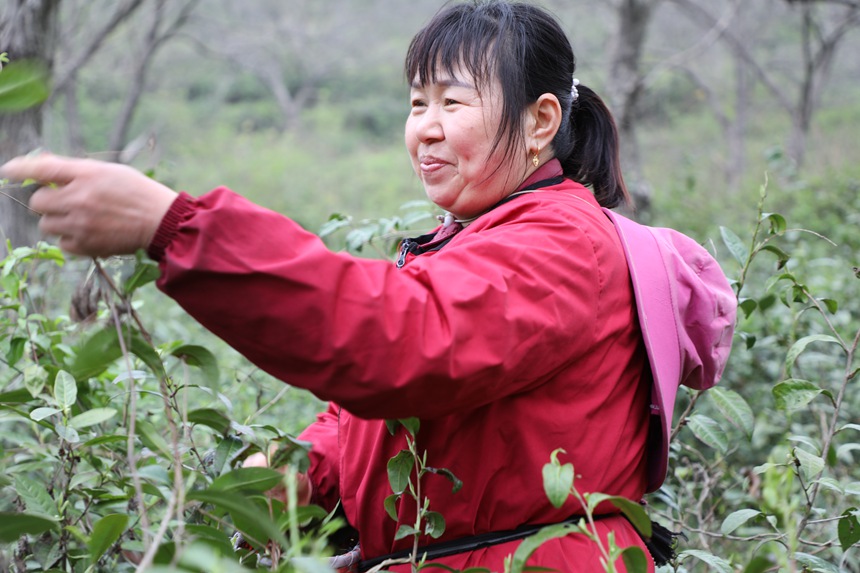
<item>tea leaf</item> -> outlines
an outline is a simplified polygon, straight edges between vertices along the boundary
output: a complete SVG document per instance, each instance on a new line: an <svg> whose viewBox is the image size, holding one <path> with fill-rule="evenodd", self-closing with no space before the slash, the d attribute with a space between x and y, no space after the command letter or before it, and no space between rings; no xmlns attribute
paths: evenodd
<svg viewBox="0 0 860 573"><path fill-rule="evenodd" d="M10 543L14 542L22 536L26 534L36 535L52 529L56 530L59 526L55 521L43 516L24 513L20 513L0 512L0 543Z"/></svg>
<svg viewBox="0 0 860 573"><path fill-rule="evenodd" d="M128 524L129 516L125 514L111 514L100 519L93 527L88 546L89 552L93 563L96 563L113 544L118 541L125 531Z"/></svg>
<svg viewBox="0 0 860 573"><path fill-rule="evenodd" d="M732 513L725 518L721 526L720 530L723 535L728 535L751 519L760 515L762 515L761 511L750 509L742 509Z"/></svg>
<svg viewBox="0 0 860 573"><path fill-rule="evenodd" d="M64 370L59 370L55 379L53 392L54 398L58 407L64 410L69 408L74 405L77 399L77 385L73 376Z"/></svg>

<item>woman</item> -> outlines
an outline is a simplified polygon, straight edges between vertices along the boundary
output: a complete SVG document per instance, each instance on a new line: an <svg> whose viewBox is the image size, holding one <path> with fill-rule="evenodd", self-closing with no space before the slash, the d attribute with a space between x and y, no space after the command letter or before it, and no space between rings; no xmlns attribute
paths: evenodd
<svg viewBox="0 0 860 573"><path fill-rule="evenodd" d="M422 483L432 508L447 519L444 541L563 521L583 513L573 498L558 510L549 503L542 489L541 469L556 448L565 448L561 460L575 464L579 492L597 491L639 500L647 489L645 449L648 426L649 381L643 374L647 366L624 254L612 225L600 208L626 202L613 120L597 94L574 79L574 54L557 22L537 7L494 0L447 7L414 38L405 61L413 108L406 122L406 147L429 198L449 214L434 234L406 241L397 265L332 253L314 236L286 218L255 206L222 187L196 199L170 190L127 167L47 156L13 160L2 169L6 177L56 183L35 193L30 206L43 214L41 230L61 237L60 246L73 253L101 256L132 252L144 246L162 269L158 286L198 320L269 372L332 403L301 436L313 443L306 496L329 509L340 501L351 524L359 531L363 558L376 558L412 547L411 539L393 540L400 524L414 524L414 504L400 502L397 523L387 515L382 503L390 493L385 464L406 445L403 428L390 435L383 419L420 417L419 445L431 466L450 469L464 484L456 494L447 480L432 475ZM529 564L564 571L601 571L598 548L581 535L571 535L543 544ZM480 565L499 572L518 540L443 557L437 561L459 569ZM634 529L614 508L601 506L596 526L603 541L612 532L618 546L644 546Z"/></svg>

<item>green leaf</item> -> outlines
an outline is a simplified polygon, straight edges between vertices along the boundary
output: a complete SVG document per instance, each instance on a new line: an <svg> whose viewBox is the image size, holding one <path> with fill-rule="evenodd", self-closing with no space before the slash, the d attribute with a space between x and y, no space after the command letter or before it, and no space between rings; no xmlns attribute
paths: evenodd
<svg viewBox="0 0 860 573"><path fill-rule="evenodd" d="M774 386L772 390L777 410L796 411L804 408L817 396L823 393L822 389L812 382L806 380L796 379L788 379Z"/></svg>
<svg viewBox="0 0 860 573"><path fill-rule="evenodd" d="M235 491L239 490L243 491L264 492L274 488L282 482L284 478L283 474L273 469L262 467L244 467L232 470L221 475L214 480L209 488L209 491Z"/></svg>
<svg viewBox="0 0 860 573"><path fill-rule="evenodd" d="M755 417L751 408L744 398L735 391L722 388L712 388L708 394L722 415L734 426L744 432L747 438L751 438L754 430L755 422Z"/></svg>
<svg viewBox="0 0 860 573"><path fill-rule="evenodd" d="M19 389L0 393L0 407L7 410L15 413L25 419L29 419L29 414L13 406L21 406L31 401L32 399L26 389L21 388ZM50 424L39 422L45 427L50 427Z"/></svg>
<svg viewBox="0 0 860 573"><path fill-rule="evenodd" d="M644 508L641 504L621 496L607 496L606 501L610 502L624 514L642 536L647 537L651 537L652 533L652 522Z"/></svg>
<svg viewBox="0 0 860 573"><path fill-rule="evenodd" d="M79 442L80 438L79 434L76 429L66 426L62 424L58 424L55 426L55 430L60 438L70 443L74 444Z"/></svg>
<svg viewBox="0 0 860 573"><path fill-rule="evenodd" d="M527 570L526 563L536 549L549 540L564 537L572 533L584 531L580 525L568 524L559 524L545 527L536 533L526 538L520 543L515 552L511 561L510 573L522 573Z"/></svg>
<svg viewBox="0 0 860 573"><path fill-rule="evenodd" d="M215 355L205 347L197 345L184 345L174 349L171 353L171 355L183 360L189 365L200 369L205 380L216 387L220 379L220 372Z"/></svg>
<svg viewBox="0 0 860 573"><path fill-rule="evenodd" d="M58 371L55 379L53 392L54 398L58 407L64 410L69 408L74 405L77 399L77 385L73 376L64 370Z"/></svg>
<svg viewBox="0 0 860 573"><path fill-rule="evenodd" d="M351 217L339 213L335 213L330 216L328 221L321 226L318 234L322 239L329 235L342 228L347 227L351 224Z"/></svg>
<svg viewBox="0 0 860 573"><path fill-rule="evenodd" d="M749 258L749 253L748 249L740 238L732 231L726 227L721 226L720 229L721 235L724 243L734 257L743 268L746 265Z"/></svg>
<svg viewBox="0 0 860 573"><path fill-rule="evenodd" d="M281 442L275 453L271 455L271 467L276 468L289 464L293 466L300 472L306 472L309 464L308 458L308 454L312 447L311 443L306 441L297 439L289 435L285 435L275 441Z"/></svg>
<svg viewBox="0 0 860 573"><path fill-rule="evenodd" d="M437 539L443 535L446 527L445 520L441 513L433 511L428 511L423 514L424 528L424 533L434 539Z"/></svg>
<svg viewBox="0 0 860 573"><path fill-rule="evenodd" d="M399 494L406 490L409 484L409 480L414 466L414 459L411 453L407 450L402 450L388 461L387 466L389 481L393 492Z"/></svg>
<svg viewBox="0 0 860 573"><path fill-rule="evenodd" d="M88 546L89 552L93 563L96 563L112 545L118 541L125 531L128 524L129 516L126 514L111 514L100 519L93 527Z"/></svg>
<svg viewBox="0 0 860 573"><path fill-rule="evenodd" d="M773 571L775 564L773 560L766 556L760 555L753 558L744 569L742 573L764 573L767 571Z"/></svg>
<svg viewBox="0 0 860 573"><path fill-rule="evenodd" d="M794 363L800 355L810 343L817 342L826 342L837 345L844 350L839 340L832 336L828 335L810 335L797 340L788 351L786 359L786 372L789 377L791 376Z"/></svg>
<svg viewBox="0 0 860 573"><path fill-rule="evenodd" d="M778 247L774 245L764 245L761 250L771 252L776 255L778 260L777 265L777 269L782 269L785 265L790 259L790 256L784 251Z"/></svg>
<svg viewBox="0 0 860 573"><path fill-rule="evenodd" d="M860 431L860 424L849 423L840 427L835 433L839 433L845 430L852 429L858 431Z"/></svg>
<svg viewBox="0 0 860 573"><path fill-rule="evenodd" d="M777 213L762 213L760 220L762 222L770 222L770 234L780 234L785 232L787 227L786 219L781 215Z"/></svg>
<svg viewBox="0 0 860 573"><path fill-rule="evenodd" d="M160 432L149 422L142 420L138 420L136 427L137 434L143 444L155 453L159 454L168 459L173 459L173 453L171 448Z"/></svg>
<svg viewBox="0 0 860 573"><path fill-rule="evenodd" d="M151 261L138 257L134 270L130 276L126 280L123 285L123 292L127 295L129 295L139 288L158 279L160 275L158 265Z"/></svg>
<svg viewBox="0 0 860 573"><path fill-rule="evenodd" d="M298 573L332 573L332 568L328 566L325 560L314 557L294 557L289 560L290 563ZM236 573L243 573L247 572L247 569L237 567Z"/></svg>
<svg viewBox="0 0 860 573"><path fill-rule="evenodd" d="M403 524L398 529L395 535L395 541L401 539L419 534L419 532L411 526Z"/></svg>
<svg viewBox="0 0 860 573"><path fill-rule="evenodd" d="M716 421L703 415L695 414L689 417L687 423L688 426L697 438L707 445L723 453L728 450L729 443L727 435Z"/></svg>
<svg viewBox="0 0 860 573"><path fill-rule="evenodd" d="M216 528L211 526L187 523L184 528L190 535L198 539L203 539L216 545L220 548L221 555L229 555L233 553L233 546L228 534Z"/></svg>
<svg viewBox="0 0 860 573"><path fill-rule="evenodd" d="M837 300L827 298L823 298L819 299L821 303L825 305L829 313L834 314L838 311L839 305Z"/></svg>
<svg viewBox="0 0 860 573"><path fill-rule="evenodd" d="M193 410L187 413L187 418L189 423L203 425L212 428L222 435L227 433L230 427L230 419L220 412L214 409L207 408Z"/></svg>
<svg viewBox="0 0 860 573"><path fill-rule="evenodd" d="M55 520L59 513L56 502L48 492L44 485L40 482L33 479L23 477L19 475L14 475L14 487L16 492L23 502L29 514L40 514Z"/></svg>
<svg viewBox="0 0 860 573"><path fill-rule="evenodd" d="M56 414L60 413L62 410L56 408L48 407L41 407L33 410L30 414L30 418L35 421L40 421L45 419Z"/></svg>
<svg viewBox="0 0 860 573"><path fill-rule="evenodd" d="M222 474L225 467L229 467L229 463L244 447L242 441L235 437L231 436L227 436L220 441L215 451L215 455L211 465L206 469L211 477L216 477Z"/></svg>
<svg viewBox="0 0 860 573"><path fill-rule="evenodd" d="M842 550L846 551L851 547L860 541L860 524L857 517L858 512L857 508L849 508L843 513L841 518L838 523L838 536Z"/></svg>
<svg viewBox="0 0 860 573"><path fill-rule="evenodd" d="M389 517L396 522L399 521L397 510L397 502L400 498L402 494L393 494L386 497L384 501L384 507Z"/></svg>
<svg viewBox="0 0 860 573"><path fill-rule="evenodd" d="M399 426L399 421L390 419L385 419L384 422L389 433L392 436L396 434L396 431Z"/></svg>
<svg viewBox="0 0 860 573"><path fill-rule="evenodd" d="M648 560L640 547L636 546L630 546L621 551L621 557L628 573L648 573Z"/></svg>
<svg viewBox="0 0 860 573"><path fill-rule="evenodd" d="M5 65L0 73L0 113L18 112L38 105L46 100L50 94L49 83L49 70L43 63L32 60L18 60Z"/></svg>
<svg viewBox="0 0 860 573"><path fill-rule="evenodd" d="M836 566L819 557L809 554L798 552L794 556L796 561L804 567L804 571L809 571L819 573L840 573L840 569Z"/></svg>
<svg viewBox="0 0 860 573"><path fill-rule="evenodd" d="M753 313L758 306L757 300L751 298L747 298L739 301L738 307L741 309L744 314L744 317L747 318Z"/></svg>
<svg viewBox="0 0 860 573"><path fill-rule="evenodd" d="M76 349L76 356L72 366L71 373L77 380L85 380L99 375L118 359L122 356L122 348L119 342L116 328L110 326L97 332ZM165 375L163 365L156 351L141 336L137 331L130 332L126 329L123 334L128 350L142 361L159 377Z"/></svg>
<svg viewBox="0 0 860 573"><path fill-rule="evenodd" d="M94 408L73 417L68 423L69 427L78 429L95 425L111 419L116 415L117 411L112 408Z"/></svg>
<svg viewBox="0 0 860 573"><path fill-rule="evenodd" d="M551 455L551 461L543 466L542 473L544 491L552 505L557 508L561 508L570 495L574 481L574 468L571 463L561 464L556 456L564 450L554 450Z"/></svg>
<svg viewBox="0 0 860 573"><path fill-rule="evenodd" d="M420 420L416 417L410 417L412 418L399 419L400 424L413 436L417 435L420 429Z"/></svg>
<svg viewBox="0 0 860 573"><path fill-rule="evenodd" d="M58 530L58 525L55 521L44 516L24 513L20 513L0 512L0 543L11 543L17 540L22 536L26 534L37 535L49 530Z"/></svg>
<svg viewBox="0 0 860 573"><path fill-rule="evenodd" d="M823 458L812 454L800 448L794 448L794 454L796 459L800 465L800 469L803 476L807 482L810 482L822 472L825 466Z"/></svg>
<svg viewBox="0 0 860 573"><path fill-rule="evenodd" d="M285 540L279 528L270 518L267 511L262 509L245 497L233 492L217 490L190 491L187 497L188 501L201 501L212 505L231 514L237 526L240 520L243 524L243 531L249 541L254 541L264 544L269 540L275 541L282 546L286 546Z"/></svg>
<svg viewBox="0 0 860 573"><path fill-rule="evenodd" d="M452 483L452 493L457 493L463 487L463 482L458 478L454 475L452 471L446 468L440 468L426 467L425 471L435 474L441 475L447 479Z"/></svg>
<svg viewBox="0 0 860 573"><path fill-rule="evenodd" d="M762 512L754 509L742 509L732 513L725 518L721 526L721 533L724 535L728 535L751 519L760 515L762 515Z"/></svg>
<svg viewBox="0 0 860 573"><path fill-rule="evenodd" d="M33 398L36 398L42 391L48 379L48 373L45 368L40 365L35 364L31 364L24 368L24 384L27 390Z"/></svg>
<svg viewBox="0 0 860 573"><path fill-rule="evenodd" d="M705 563L720 573L732 573L733 570L730 563L708 552L699 550L685 550L679 554L679 561L683 561L689 556L697 559Z"/></svg>

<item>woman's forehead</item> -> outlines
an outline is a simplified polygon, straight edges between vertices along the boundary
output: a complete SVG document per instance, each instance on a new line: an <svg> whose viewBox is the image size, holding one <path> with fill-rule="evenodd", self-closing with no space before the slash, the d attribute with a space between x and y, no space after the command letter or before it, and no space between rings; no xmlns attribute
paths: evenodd
<svg viewBox="0 0 860 573"><path fill-rule="evenodd" d="M487 83L492 82L492 73L485 73L482 77L476 77L474 73L461 63L453 65L445 65L438 63L435 65L426 69L423 75L422 70L418 70L410 82L410 87L415 88L425 87L429 84L454 87L462 87L482 91L482 87L486 87Z"/></svg>

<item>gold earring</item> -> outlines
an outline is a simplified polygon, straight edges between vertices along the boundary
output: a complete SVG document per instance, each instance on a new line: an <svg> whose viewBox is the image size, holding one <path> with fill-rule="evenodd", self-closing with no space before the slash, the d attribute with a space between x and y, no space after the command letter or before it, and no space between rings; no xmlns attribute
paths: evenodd
<svg viewBox="0 0 860 573"><path fill-rule="evenodd" d="M532 158L532 162L534 166L534 167L538 167L540 162L539 156L540 148L538 148L538 150L534 152L534 154Z"/></svg>

